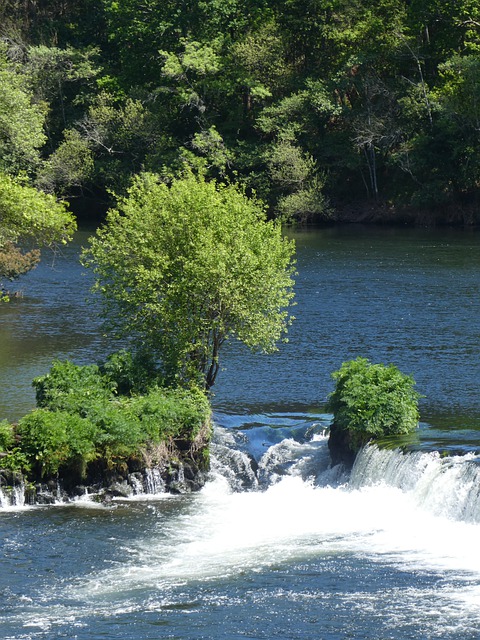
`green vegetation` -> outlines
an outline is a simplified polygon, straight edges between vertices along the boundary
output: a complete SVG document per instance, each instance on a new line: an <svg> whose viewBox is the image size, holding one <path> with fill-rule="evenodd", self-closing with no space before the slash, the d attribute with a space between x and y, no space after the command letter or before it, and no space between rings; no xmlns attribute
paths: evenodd
<svg viewBox="0 0 480 640"><path fill-rule="evenodd" d="M329 445L335 462L341 459L351 461L361 447L369 441L390 436L404 435L413 432L418 425L419 416L418 403L420 396L413 388L415 383L413 378L402 373L394 365L372 364L365 358L358 359L343 363L340 369L332 374L336 384L335 389L329 396L327 410L333 413L333 420Z"/></svg>
<svg viewBox="0 0 480 640"><path fill-rule="evenodd" d="M138 394L136 384L125 387L125 369L118 366L119 361L132 363L134 359L125 351L111 357L102 368L95 365L78 366L68 361L55 361L48 374L34 380L38 407L13 426L3 421L0 425L0 449L4 454L0 467L22 471L32 481L60 476L70 483L80 482L90 475L92 468L108 470L123 469L133 464L147 466L168 464L183 455L183 459L196 455L208 445L210 433L210 408L206 396L199 390L177 390L161 388L150 377L150 387L142 394ZM114 372L123 373L117 380ZM140 367L136 363L133 369L138 372ZM118 393L121 387L125 393Z"/></svg>
<svg viewBox="0 0 480 640"><path fill-rule="evenodd" d="M238 182L267 203L269 214L286 220L367 219L375 215L388 221L394 213L408 219L473 222L479 219L480 155L478 116L480 12L477 1L408 0L289 0L284 2L243 0L144 0L64 2L3 2L0 7L1 40L0 63L0 170L15 177L27 175L31 185L70 199L84 198L111 205L111 191L124 194L133 176L144 170L177 175L185 161L211 178Z"/></svg>
<svg viewBox="0 0 480 640"><path fill-rule="evenodd" d="M0 173L0 299L8 299L8 295L2 293L4 280L13 280L35 267L40 259L40 247L53 247L59 244L63 244L70 240L76 227L75 219L67 209L66 204L56 200L54 196L40 191L6 174Z"/></svg>
<svg viewBox="0 0 480 640"><path fill-rule="evenodd" d="M53 246L70 240L75 227L75 222L65 203L58 201L53 195L37 190L31 182L42 166L41 151L47 140L45 132L48 104L36 96L29 76L22 65L9 59L8 47L0 41L0 259L0 300L9 300L3 284L5 280L13 280L35 267L40 259L40 248Z"/></svg>
<svg viewBox="0 0 480 640"><path fill-rule="evenodd" d="M154 355L162 363L162 374L168 384L197 384L210 388L214 383L220 366L219 353L227 338L235 337L253 350L271 352L291 321L287 308L293 296L294 244L283 236L279 224L267 220L262 206L231 184L219 184L188 173L184 178L173 180L169 186L152 174L143 174L136 179L126 198L120 200L118 208L109 212L106 225L99 230L84 254L84 264L93 268L97 279L95 288L103 297L108 328Z"/></svg>

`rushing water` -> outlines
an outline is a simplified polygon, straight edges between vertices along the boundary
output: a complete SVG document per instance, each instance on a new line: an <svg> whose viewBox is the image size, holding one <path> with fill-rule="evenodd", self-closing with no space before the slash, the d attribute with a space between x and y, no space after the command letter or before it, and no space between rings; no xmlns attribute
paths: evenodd
<svg viewBox="0 0 480 640"><path fill-rule="evenodd" d="M290 341L273 357L253 357L231 345L214 402L216 423L211 479L201 493L189 496L143 495L105 507L83 499L74 504L45 507L22 506L19 495L13 508L0 493L0 636L6 640L107 639L115 640L276 638L310 640L444 638L459 640L480 638L480 461L478 383L479 376L480 240L476 232L347 228L295 233L298 249L297 320L290 331ZM88 279L75 264L76 247L71 247L51 268L44 264L25 281L24 298L0 309L0 408L2 416L16 418L33 404L31 378L46 371L54 355L85 363L100 357L112 348L101 335L92 304L85 302ZM345 359L359 355L394 364L414 376L422 395L422 425L407 453L368 448L360 455L351 474L330 466L325 431L331 418L323 413L323 402L331 387L330 374ZM152 476L152 491L161 490Z"/></svg>

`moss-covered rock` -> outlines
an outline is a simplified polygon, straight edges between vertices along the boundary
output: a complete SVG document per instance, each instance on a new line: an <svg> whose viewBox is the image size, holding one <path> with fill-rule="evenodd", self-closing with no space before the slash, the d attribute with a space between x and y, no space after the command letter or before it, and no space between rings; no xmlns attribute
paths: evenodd
<svg viewBox="0 0 480 640"><path fill-rule="evenodd" d="M340 369L332 374L336 384L335 390L330 394L326 410L333 412L333 421L330 429L329 448L333 464L343 463L351 467L359 450L368 442L391 436L405 435L414 431L418 425L419 416L418 401L421 396L413 388L415 384L413 378L402 373L394 365L372 364L365 358L358 359L343 363Z"/></svg>
<svg viewBox="0 0 480 640"><path fill-rule="evenodd" d="M207 396L200 389L162 388L155 376L149 375L150 384L146 385L146 375L136 376L141 380L143 393L139 393L134 384L126 385L126 378L133 381L134 377L126 375L125 368L117 366L119 361L132 363L132 358L116 358L116 366L76 365L68 361L54 362L49 373L33 381L37 394L37 408L13 425L2 423L0 431L1 467L20 474L26 482L38 486L38 496L51 494L48 484L54 480L68 496L79 495L83 486L86 492L102 492L112 496L122 493L149 492L148 478L154 471L158 482L166 491L185 492L196 490L203 486L209 466L209 445L211 433L211 410ZM115 371L121 376L121 385L115 380Z"/></svg>

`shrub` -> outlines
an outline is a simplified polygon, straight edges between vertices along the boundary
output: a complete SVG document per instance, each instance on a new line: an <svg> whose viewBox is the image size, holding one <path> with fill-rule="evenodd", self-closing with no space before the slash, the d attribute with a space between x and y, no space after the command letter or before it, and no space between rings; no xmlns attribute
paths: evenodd
<svg viewBox="0 0 480 640"><path fill-rule="evenodd" d="M0 422L0 452L6 452L14 446L15 442L14 434L12 425L4 420Z"/></svg>
<svg viewBox="0 0 480 640"><path fill-rule="evenodd" d="M87 474L88 463L101 457L109 468L139 454L150 446L165 442L175 446L172 441L182 440L188 450L208 422L210 413L210 405L204 392L199 390L171 389L152 387L143 395L130 395L141 384L146 388L155 383L155 377L149 378L146 369L125 351L110 358L101 368L94 365L78 366L68 361L54 362L48 374L34 380L38 408L20 420L16 430L20 438L19 451L24 457L24 470L31 469L34 476L54 476L60 473L72 478L83 477ZM0 451L14 446L15 440L11 425L0 423ZM116 395L119 388L125 390L128 395Z"/></svg>
<svg viewBox="0 0 480 640"><path fill-rule="evenodd" d="M210 406L204 393L200 390L166 389L156 389L144 396L139 396L132 401L132 409L141 421L143 431L155 442L169 438L185 438L193 440L198 434L208 418L210 411Z"/></svg>
<svg viewBox="0 0 480 640"><path fill-rule="evenodd" d="M33 382L36 392L36 400L38 408L47 408L54 411L65 411L77 413L83 416L87 415L92 404L99 402L102 403L107 401L111 398L115 385L109 380L101 375L99 367L95 365L86 365L82 366L76 365L67 360L62 362L57 360L53 362L50 372L44 376L35 378Z"/></svg>
<svg viewBox="0 0 480 640"><path fill-rule="evenodd" d="M14 472L29 473L31 469L31 465L28 457L17 447L7 452L8 453L3 457L2 457L0 466L2 470L8 470Z"/></svg>
<svg viewBox="0 0 480 640"><path fill-rule="evenodd" d="M421 396L413 388L415 384L413 378L402 373L394 365L372 364L365 358L358 359L343 363L340 369L331 375L336 383L335 390L330 394L326 409L333 413L332 431L348 433L348 443L351 450L356 451L369 440L387 436L408 434L417 428L419 418L418 401Z"/></svg>
<svg viewBox="0 0 480 640"><path fill-rule="evenodd" d="M100 367L100 371L105 381L110 382L115 389L117 394L122 395L128 395L134 393L146 393L153 385L159 381L159 373L155 361L151 355L142 352L134 354L124 349L109 356L104 364Z"/></svg>
<svg viewBox="0 0 480 640"><path fill-rule="evenodd" d="M110 402L98 407L91 413L91 418L95 423L98 429L97 445L103 456L109 458L109 460L113 457L127 457L135 453L147 437L143 432L140 420L136 414L132 410L129 401L122 400L117 402Z"/></svg>
<svg viewBox="0 0 480 640"><path fill-rule="evenodd" d="M20 420L17 429L21 439L21 447L23 452L29 460L33 468L37 470L41 476L57 474L60 465L66 461L69 455L69 448L66 427L66 419L70 415L58 412L53 412L43 409L37 409Z"/></svg>

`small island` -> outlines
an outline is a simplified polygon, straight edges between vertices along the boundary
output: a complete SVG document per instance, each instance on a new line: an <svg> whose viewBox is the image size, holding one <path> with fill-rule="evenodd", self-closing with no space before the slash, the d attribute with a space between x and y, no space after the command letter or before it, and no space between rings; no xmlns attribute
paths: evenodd
<svg viewBox="0 0 480 640"><path fill-rule="evenodd" d="M198 490L204 484L209 465L209 445L212 425L209 394L220 368L220 351L226 340L238 339L256 352L273 352L293 319L287 310L293 297L294 243L283 236L280 224L267 219L264 206L235 186L208 181L186 168L182 178L166 181L154 174L140 174L133 182L126 197L121 197L82 254L82 263L95 273L94 292L101 294L106 335L130 348L115 352L104 363L79 366L68 361L54 362L49 373L34 380L37 408L14 424L0 423L0 486L13 493L17 485L26 486L29 502L51 502L93 492L102 500L142 493L165 491L183 493Z"/></svg>
<svg viewBox="0 0 480 640"><path fill-rule="evenodd" d="M99 500L107 501L113 497L128 497L138 493L152 493L161 491L184 493L197 490L203 486L209 466L208 448L211 431L211 412L207 396L199 390L170 389L160 387L154 371L133 358L129 351L113 354L103 365L76 365L68 361L54 362L48 374L34 380L38 407L13 426L5 422L0 423L0 448L3 452L0 462L0 485L12 493L19 484L25 486L28 502L43 504L69 499L86 494L95 494Z"/></svg>

